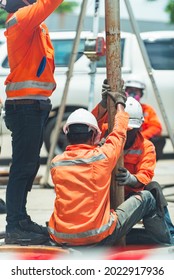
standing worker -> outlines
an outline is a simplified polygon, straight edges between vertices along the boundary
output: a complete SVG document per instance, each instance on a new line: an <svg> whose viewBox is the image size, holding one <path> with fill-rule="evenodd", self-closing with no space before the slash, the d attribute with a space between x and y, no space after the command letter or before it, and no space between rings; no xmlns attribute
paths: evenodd
<svg viewBox="0 0 174 280"><path fill-rule="evenodd" d="M142 191L132 196L115 209L110 209L110 192L111 174L123 149L125 143L129 116L124 110L126 98L125 93L107 92L115 103L116 111L114 126L112 131L108 136L103 146L96 146L100 137L100 131L98 127L96 118L89 112L84 109L79 109L73 112L68 118L64 127L64 131L70 144L66 149L64 153L55 157L52 161L51 168L52 179L55 186L56 195L54 209L49 221L48 231L52 240L60 245L75 246L85 246L91 244L101 246L111 246L122 237L127 234L136 223L143 218L145 227L153 236L158 242L171 244L171 237L164 220L160 220L159 231L156 230L156 223L159 219L156 209L156 203L154 198L149 191Z"/></svg>
<svg viewBox="0 0 174 280"><path fill-rule="evenodd" d="M138 77L134 76L130 76L130 78L126 81L125 82L125 90L128 96L130 96L134 98L142 104L141 105L143 110L144 120L144 121L141 127L141 132L144 137L145 138L149 140L154 144L156 152L156 158L157 160L161 158L162 158L163 150L164 147L166 142L164 137L161 136L162 130L162 126L160 121L154 109L148 104L141 103L141 101L142 96L143 98L145 87L145 85Z"/></svg>
<svg viewBox="0 0 174 280"><path fill-rule="evenodd" d="M32 185L39 168L40 162L40 152L43 142L43 135L45 124L51 109L50 96L56 87L56 83L54 79L54 53L53 48L46 25L42 22L64 1L62 0L2 0L0 6L6 10L9 14L7 18L5 35L7 39L8 56L10 68L10 73L5 81L7 98L5 102L5 122L7 127L12 133L12 160L6 194L7 218L6 233L5 240L6 244L24 244L29 245L38 244L42 244L48 240L48 235L47 228L39 225L32 221L26 210L27 198L28 192L31 191Z"/></svg>

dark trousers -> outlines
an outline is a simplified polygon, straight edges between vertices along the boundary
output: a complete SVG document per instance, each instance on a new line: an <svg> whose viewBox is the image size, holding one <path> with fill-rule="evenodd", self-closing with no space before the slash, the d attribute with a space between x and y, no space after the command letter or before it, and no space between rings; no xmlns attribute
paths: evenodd
<svg viewBox="0 0 174 280"><path fill-rule="evenodd" d="M156 201L156 206L159 219L164 219L167 227L169 231L172 238L172 240L171 244L173 244L174 242L174 226L171 220L169 212L167 206L167 202L163 193L161 187L158 182L154 181L151 182L145 186L145 190L149 191L152 194ZM133 228L128 234L126 238L126 243L129 244L157 244L160 243L156 240L154 240L153 236L149 234L145 228ZM157 223L156 227L159 231L159 226Z"/></svg>
<svg viewBox="0 0 174 280"><path fill-rule="evenodd" d="M19 221L28 217L26 208L27 200L27 193L31 190L34 179L38 171L40 164L40 152L43 142L43 135L44 129L51 107L50 99L46 101L40 100L34 100L32 101L28 100L9 101L7 100L5 104L5 121L7 128L11 131L12 143L12 163L10 169L9 179L6 192L6 197L7 215L6 219L7 223L6 231L14 229L13 227L17 226Z"/></svg>

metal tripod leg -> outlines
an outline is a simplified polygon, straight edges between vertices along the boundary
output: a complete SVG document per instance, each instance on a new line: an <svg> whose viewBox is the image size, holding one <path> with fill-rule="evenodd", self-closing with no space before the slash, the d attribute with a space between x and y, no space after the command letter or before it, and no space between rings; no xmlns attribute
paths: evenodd
<svg viewBox="0 0 174 280"><path fill-rule="evenodd" d="M142 40L140 36L137 24L135 20L133 12L129 0L125 0L125 4L127 8L128 13L130 18L131 25L138 42L141 53L144 61L147 72L151 81L155 96L158 103L159 107L160 110L165 123L166 127L167 130L172 143L174 149L174 136L167 117L162 101L156 84L153 75L151 65L148 55Z"/></svg>

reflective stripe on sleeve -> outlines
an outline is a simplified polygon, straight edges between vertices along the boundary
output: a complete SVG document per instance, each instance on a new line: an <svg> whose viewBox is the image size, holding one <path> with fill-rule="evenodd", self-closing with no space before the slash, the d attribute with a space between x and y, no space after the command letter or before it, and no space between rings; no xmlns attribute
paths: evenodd
<svg viewBox="0 0 174 280"><path fill-rule="evenodd" d="M138 155L142 154L142 150L138 149L140 150L126 150L125 149L124 154L138 154Z"/></svg>
<svg viewBox="0 0 174 280"><path fill-rule="evenodd" d="M14 17L7 22L6 23L5 25L7 29L12 26L16 24L17 24L17 20L16 17Z"/></svg>
<svg viewBox="0 0 174 280"><path fill-rule="evenodd" d="M100 155L94 156L90 158L84 159L86 158L81 158L73 160L74 159L68 160L62 160L55 162L52 163L50 169L55 167L58 166L69 166L81 164L87 164L101 160L105 159L107 157L103 154L98 154Z"/></svg>

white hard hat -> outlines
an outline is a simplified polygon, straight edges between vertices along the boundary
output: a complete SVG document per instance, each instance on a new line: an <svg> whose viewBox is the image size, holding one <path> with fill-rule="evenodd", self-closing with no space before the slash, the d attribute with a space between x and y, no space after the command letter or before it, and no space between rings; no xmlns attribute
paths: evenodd
<svg viewBox="0 0 174 280"><path fill-rule="evenodd" d="M126 105L125 110L129 115L129 120L128 127L131 128L139 128L142 124L144 120L142 107L140 103L135 99L132 97L127 97Z"/></svg>
<svg viewBox="0 0 174 280"><path fill-rule="evenodd" d="M125 82L124 84L125 88L128 87L133 87L141 89L145 89L145 87L146 87L144 83L134 77L135 78L132 78L126 81Z"/></svg>
<svg viewBox="0 0 174 280"><path fill-rule="evenodd" d="M82 108L80 108L71 113L68 118L65 125L64 124L63 130L65 134L67 134L69 130L68 131L68 127L72 124L87 124L85 125L89 126L89 131L92 130L96 132L95 141L94 141L96 145L100 140L100 137L101 133L100 129L99 129L97 121L93 114L87 110Z"/></svg>

